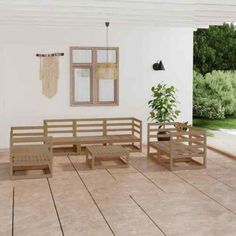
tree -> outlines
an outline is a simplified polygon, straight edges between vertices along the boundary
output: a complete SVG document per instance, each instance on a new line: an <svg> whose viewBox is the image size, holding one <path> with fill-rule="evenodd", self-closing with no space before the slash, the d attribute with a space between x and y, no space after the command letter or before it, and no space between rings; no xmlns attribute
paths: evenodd
<svg viewBox="0 0 236 236"><path fill-rule="evenodd" d="M204 75L209 72L216 70L236 70L236 29L235 25L231 24L225 24L222 26L211 26L207 29L201 29L197 30L194 34L194 69L198 72Z"/></svg>

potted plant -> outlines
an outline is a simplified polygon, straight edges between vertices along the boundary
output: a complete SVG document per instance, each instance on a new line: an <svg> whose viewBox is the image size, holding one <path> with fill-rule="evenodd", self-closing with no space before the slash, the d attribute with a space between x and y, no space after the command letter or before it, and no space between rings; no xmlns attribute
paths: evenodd
<svg viewBox="0 0 236 236"><path fill-rule="evenodd" d="M151 109L149 119L151 119L157 123L173 122L179 116L180 112L181 111L177 109L177 104L178 102L176 98L176 88L173 86L169 86L166 84L160 83L151 88L152 94L152 98L148 103L148 104ZM158 138L158 141L165 141L169 140L169 138ZM165 134L168 132L160 131L159 130L159 134Z"/></svg>

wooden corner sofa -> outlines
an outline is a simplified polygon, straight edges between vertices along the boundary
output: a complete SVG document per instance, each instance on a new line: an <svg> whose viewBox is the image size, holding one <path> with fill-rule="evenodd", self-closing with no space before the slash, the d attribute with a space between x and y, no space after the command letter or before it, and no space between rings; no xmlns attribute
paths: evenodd
<svg viewBox="0 0 236 236"><path fill-rule="evenodd" d="M26 140L33 145L30 141L34 141L37 138L45 139L51 137L53 149L53 153L58 155L73 154L77 155L83 153L87 145L99 144L104 145L119 144L128 147L133 151L142 151L142 121L132 117L127 118L123 117L121 118L105 118L73 119L58 119L44 120L43 126L13 127L11 129L11 151L13 150L16 141L24 143Z"/></svg>
<svg viewBox="0 0 236 236"><path fill-rule="evenodd" d="M11 179L35 178L48 177L52 177L53 167L52 139L48 137L44 137L43 128L42 126L28 126L24 127L12 127L10 135L10 175ZM35 171L37 173L31 173Z"/></svg>
<svg viewBox="0 0 236 236"><path fill-rule="evenodd" d="M200 168L206 168L206 155L207 151L206 136L206 132L203 130L194 128L190 126L183 123L178 123L173 122L171 123L149 123L148 126L147 144L148 142L147 153L148 157L156 156L158 162L162 164L167 166L170 170L179 170L191 168L191 169ZM150 151L155 150L155 153Z"/></svg>
<svg viewBox="0 0 236 236"><path fill-rule="evenodd" d="M78 119L58 119L44 120L44 133L45 137L52 137L53 147L54 153L59 154L79 154L84 153L85 147L88 145L100 144L103 145L120 144L124 146L130 147L134 151L142 151L142 121L135 118L100 118Z"/></svg>

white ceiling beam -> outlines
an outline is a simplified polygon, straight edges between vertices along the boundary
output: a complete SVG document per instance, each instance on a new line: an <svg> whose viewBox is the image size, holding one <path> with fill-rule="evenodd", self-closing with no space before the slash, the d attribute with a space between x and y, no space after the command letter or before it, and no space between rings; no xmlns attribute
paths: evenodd
<svg viewBox="0 0 236 236"><path fill-rule="evenodd" d="M71 25L84 24L98 25L107 20L111 21L114 24L129 24L142 26L143 25L158 25L162 26L167 25L180 26L206 27L209 25L217 25L225 22L236 21L236 0L226 0L222 1L218 0L108 0L43 0L0 0L0 24L5 25L9 22L9 24L31 24L57 26Z"/></svg>

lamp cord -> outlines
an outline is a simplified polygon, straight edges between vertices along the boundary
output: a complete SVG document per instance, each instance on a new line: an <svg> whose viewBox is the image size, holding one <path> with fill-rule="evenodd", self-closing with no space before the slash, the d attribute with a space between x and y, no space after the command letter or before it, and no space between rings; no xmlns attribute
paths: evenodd
<svg viewBox="0 0 236 236"><path fill-rule="evenodd" d="M107 26L106 33L106 42L107 46L106 44L107 48L107 54L106 52L107 56L106 54L107 58L107 65L108 63L108 27L110 26Z"/></svg>

